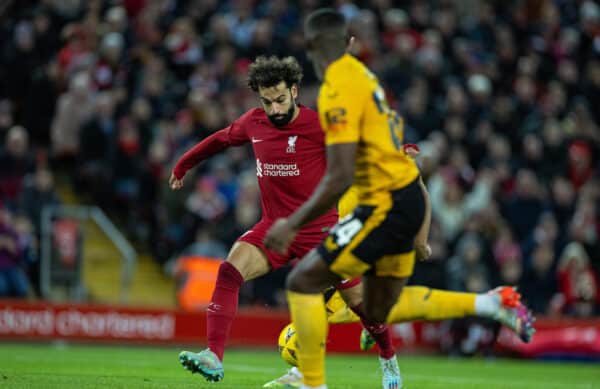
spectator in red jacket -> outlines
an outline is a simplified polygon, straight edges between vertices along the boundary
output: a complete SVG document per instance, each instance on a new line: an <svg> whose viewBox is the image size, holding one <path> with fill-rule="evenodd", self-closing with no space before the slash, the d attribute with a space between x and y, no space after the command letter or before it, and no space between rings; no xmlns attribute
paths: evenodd
<svg viewBox="0 0 600 389"><path fill-rule="evenodd" d="M561 255L558 267L559 289L564 298L564 303L563 310L567 313L579 316L591 316L597 311L600 301L600 292L598 280L591 266L589 258L582 245L577 242L571 242L566 246Z"/></svg>

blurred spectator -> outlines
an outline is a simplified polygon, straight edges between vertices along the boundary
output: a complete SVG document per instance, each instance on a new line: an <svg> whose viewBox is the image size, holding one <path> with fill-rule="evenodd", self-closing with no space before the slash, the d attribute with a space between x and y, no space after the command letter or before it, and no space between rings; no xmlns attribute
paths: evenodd
<svg viewBox="0 0 600 389"><path fill-rule="evenodd" d="M198 229L195 236L195 241L181 252L180 256L199 256L224 259L227 255L229 249L224 244L217 240L214 234L214 229L207 225Z"/></svg>
<svg viewBox="0 0 600 389"><path fill-rule="evenodd" d="M184 80L189 77L194 67L202 59L203 53L201 48L198 44L199 40L194 30L191 19L187 18L179 18L171 25L171 31L165 36L164 44L169 53L169 58L170 64L176 76L180 79Z"/></svg>
<svg viewBox="0 0 600 389"><path fill-rule="evenodd" d="M586 317L596 314L600 301L600 294L598 278L591 267L589 258L582 245L576 242L571 242L564 249L560 257L558 267L559 285L559 289L563 296L564 300L564 311L572 315Z"/></svg>
<svg viewBox="0 0 600 389"><path fill-rule="evenodd" d="M413 137L417 139L426 137L433 131L439 128L440 124L440 120L435 111L429 106L428 101L429 97L427 92L423 87L414 86L408 89L404 95L404 105L403 112L407 125L407 136Z"/></svg>
<svg viewBox="0 0 600 389"><path fill-rule="evenodd" d="M40 283L40 262L39 258L40 254L39 249L39 226L35 227L31 221L31 219L22 214L17 214L14 218L14 228L19 237L19 244L22 249L23 261L23 270L26 271L26 276L33 290L37 296L41 296Z"/></svg>
<svg viewBox="0 0 600 389"><path fill-rule="evenodd" d="M19 198L19 211L23 213L33 223L34 231L38 232L38 237L41 229L41 217L44 207L49 206L55 206L60 204L59 196L56 192L54 184L54 178L52 172L45 168L38 168L33 174L26 176L23 189Z"/></svg>
<svg viewBox="0 0 600 389"><path fill-rule="evenodd" d="M493 349L500 330L500 325L492 320L476 317L470 317L464 319L450 320L442 325L441 344L442 350L452 356L471 356L478 355L486 357L493 355Z"/></svg>
<svg viewBox="0 0 600 389"><path fill-rule="evenodd" d="M522 257L521 248L514 238L511 230L506 226L500 228L498 235L493 247L493 252L499 272L499 278L496 284L511 285L519 286L523 270Z"/></svg>
<svg viewBox="0 0 600 389"><path fill-rule="evenodd" d="M446 272L448 278L447 283L448 289L462 291L468 288L484 291L490 287L489 273L483 261L484 248L480 237L473 234L468 234L461 238L457 243L456 254L448 260Z"/></svg>
<svg viewBox="0 0 600 389"><path fill-rule="evenodd" d="M71 23L64 26L61 32L61 38L65 41L64 45L57 54L58 69L60 80L67 80L73 76L75 72L79 71L86 67L91 65L93 61L92 43L84 28L80 24Z"/></svg>
<svg viewBox="0 0 600 389"><path fill-rule="evenodd" d="M88 121L83 123L79 134L79 144L80 150L78 156L76 189L80 191L84 188L102 205L106 205L105 201L109 196L109 192L111 172L111 162L115 152L115 141L117 130L117 125L114 115L116 101L110 92L100 92L96 98L94 112Z"/></svg>
<svg viewBox="0 0 600 389"><path fill-rule="evenodd" d="M93 76L96 88L100 90L110 89L119 86L124 86L126 82L127 71L123 65L124 47L125 42L123 36L117 32L110 32L103 36L99 49L100 57L96 63L93 72Z"/></svg>
<svg viewBox="0 0 600 389"><path fill-rule="evenodd" d="M510 220L514 231L517 237L526 237L529 231L533 229L543 210L544 203L543 200L543 192L537 177L533 171L525 169L521 169L517 172L514 191L511 196L507 198L503 206L503 213L508 220Z"/></svg>
<svg viewBox="0 0 600 389"><path fill-rule="evenodd" d="M20 126L13 126L7 133L5 139L4 147L0 152L0 201L4 200L13 203L17 200L17 197L22 188L23 177L34 169L34 161L32 156L28 151L29 143L27 130Z"/></svg>
<svg viewBox="0 0 600 389"><path fill-rule="evenodd" d="M558 221L561 234L565 234L568 223L573 214L575 198L575 191L571 183L567 179L562 176L555 176L551 185L551 190L552 194L551 205L552 210Z"/></svg>
<svg viewBox="0 0 600 389"><path fill-rule="evenodd" d="M480 169L484 171L492 170L488 173L500 187L502 199L512 192L514 183L513 171L517 162L512 157L512 151L510 142L505 136L495 133L487 138L486 151L485 157L482 161ZM483 132L480 136L484 135L487 130L484 125Z"/></svg>
<svg viewBox="0 0 600 389"><path fill-rule="evenodd" d="M592 258L597 259L600 252L600 222L598 218L597 207L598 195L596 198L586 197L581 197L577 203L576 207L569 226L569 236L575 241L583 245L586 250L594 255Z"/></svg>
<svg viewBox="0 0 600 389"><path fill-rule="evenodd" d="M140 191L142 171L144 167L138 128L136 124L130 117L126 116L119 120L118 125L115 148L110 164L112 192L117 204L121 209L122 212L132 212L131 215L135 215L135 203L140 195Z"/></svg>
<svg viewBox="0 0 600 389"><path fill-rule="evenodd" d="M221 218L224 214L226 210L226 201L224 197L217 189L217 182L212 176L204 176L197 181L194 192L189 196L186 202L186 209L190 212L197 218L199 222L213 222Z"/></svg>
<svg viewBox="0 0 600 389"><path fill-rule="evenodd" d="M466 219L471 215L487 206L490 202L492 187L492 182L489 177L481 177L475 184L472 190L468 191L466 187L465 177L459 175L459 173L453 169L445 169L440 173L431 178L429 185L430 196L433 216L439 220L446 239L450 241L454 239L459 233L463 227Z"/></svg>
<svg viewBox="0 0 600 389"><path fill-rule="evenodd" d="M531 251L530 265L523 275L520 290L528 306L533 312L543 314L548 313L549 305L551 301L558 289L556 271L555 250L550 242L541 242Z"/></svg>
<svg viewBox="0 0 600 389"><path fill-rule="evenodd" d="M12 33L12 37L5 36L3 42L5 49L1 63L5 65L6 79L2 81L6 89L4 92L11 96L18 110L23 107L25 98L31 81L31 74L33 74L36 68L42 64L41 52L36 46L34 25L28 20L20 20L15 23Z"/></svg>
<svg viewBox="0 0 600 389"><path fill-rule="evenodd" d="M235 177L226 158L215 157L210 164L210 174L215 178L219 192L226 201L228 210L236 205L235 201L237 196L239 182L239 178Z"/></svg>
<svg viewBox="0 0 600 389"><path fill-rule="evenodd" d="M91 79L87 73L81 72L74 75L70 81L68 91L61 95L58 101L55 116L51 128L52 149L54 156L60 160L72 160L79 152L79 135L81 126L92 117L94 110L94 93L92 88Z"/></svg>
<svg viewBox="0 0 600 389"><path fill-rule="evenodd" d="M500 329L500 325L492 320L478 317L471 317L462 319L450 320L445 323L442 328L441 347L451 355L471 356L476 354L491 355L495 341ZM466 235L459 241L457 249L460 256L462 252L462 262L460 257L450 258L448 271L450 276L462 273L462 285L454 284L458 279L449 279L449 286L453 289L476 293L483 293L490 289L490 281L485 266L481 260L483 251L481 240L475 236Z"/></svg>
<svg viewBox="0 0 600 389"><path fill-rule="evenodd" d="M260 219L260 194L257 179L254 171L245 171L240 174L240 186L235 203L237 206L235 216L236 223L240 229L244 231L250 228Z"/></svg>
<svg viewBox="0 0 600 389"><path fill-rule="evenodd" d="M575 189L578 190L592 177L594 170L592 163L592 151L590 145L583 141L574 141L568 148L569 177Z"/></svg>
<svg viewBox="0 0 600 389"><path fill-rule="evenodd" d="M537 224L526 239L522 241L521 247L525 257L530 255L532 250L537 246L542 245L548 245L556 249L561 248L564 246L556 218L552 212L548 211L542 213ZM530 263L526 259L526 267L529 267Z"/></svg>
<svg viewBox="0 0 600 389"><path fill-rule="evenodd" d="M28 295L29 282L23 270L24 262L23 248L18 235L13 226L12 215L7 209L0 205L0 296L5 297L17 297L22 298Z"/></svg>
<svg viewBox="0 0 600 389"><path fill-rule="evenodd" d="M5 138L7 131L12 127L14 123L13 112L13 107L11 101L6 99L2 99L4 100L0 100L0 136L2 139Z"/></svg>
<svg viewBox="0 0 600 389"><path fill-rule="evenodd" d="M50 129L55 111L59 93L58 66L54 60L37 68L31 75L31 84L27 91L22 109L22 117L23 123L28 130L31 136L31 143L38 147L46 149L50 142Z"/></svg>
<svg viewBox="0 0 600 389"><path fill-rule="evenodd" d="M554 176L559 175L563 176L567 175L566 161L567 159L567 150L564 133L560 123L556 119L552 118L546 120L543 125L543 132L542 136L544 149L543 154L544 156L542 168L542 172L547 180L549 176Z"/></svg>

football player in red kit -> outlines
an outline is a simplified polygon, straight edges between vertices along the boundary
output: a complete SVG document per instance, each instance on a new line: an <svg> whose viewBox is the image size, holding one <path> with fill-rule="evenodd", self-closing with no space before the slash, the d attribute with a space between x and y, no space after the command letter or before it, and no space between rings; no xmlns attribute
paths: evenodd
<svg viewBox="0 0 600 389"><path fill-rule="evenodd" d="M278 254L265 248L263 241L266 233L274 221L291 214L308 199L322 178L326 168L326 160L324 134L320 126L317 112L298 104L298 86L302 77L301 67L294 58L258 57L250 67L248 83L251 89L258 93L262 107L249 110L228 127L209 136L187 152L178 161L169 180L172 189L181 189L187 171L202 161L231 146L236 146L251 142L256 160L256 170L261 196L262 218L254 227L242 235L233 246L226 260L219 268L216 285L207 313L207 332L208 348L198 353L183 351L180 355L180 362L189 370L202 374L207 380L215 382L224 379L223 360L224 348L231 324L237 311L239 289L243 282L254 279L289 263L292 259L301 258L320 243L331 226L335 225L338 219L337 209L333 208L301 229L285 255ZM363 325L379 345L382 357L387 358L395 357L388 326L363 321ZM347 305L361 317L359 279L339 284L338 288Z"/></svg>

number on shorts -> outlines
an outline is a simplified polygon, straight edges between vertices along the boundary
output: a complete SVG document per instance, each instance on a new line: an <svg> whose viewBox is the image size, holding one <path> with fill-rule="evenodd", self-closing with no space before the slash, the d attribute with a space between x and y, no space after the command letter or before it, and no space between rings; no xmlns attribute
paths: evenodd
<svg viewBox="0 0 600 389"><path fill-rule="evenodd" d="M336 242L338 246L344 246L348 244L357 233L361 230L362 226L362 222L358 219L353 219L343 224L339 224L335 229L334 233L336 237Z"/></svg>

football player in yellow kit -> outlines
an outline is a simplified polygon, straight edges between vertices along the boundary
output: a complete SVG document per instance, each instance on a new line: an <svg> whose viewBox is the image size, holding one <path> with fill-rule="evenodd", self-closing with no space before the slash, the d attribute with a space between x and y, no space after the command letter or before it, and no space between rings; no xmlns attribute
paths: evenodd
<svg viewBox="0 0 600 389"><path fill-rule="evenodd" d="M417 286L410 293L404 288L413 270L416 255L414 240L425 220L426 200L416 164L402 149L403 120L387 105L383 91L376 77L358 60L347 53L347 27L343 15L333 9L321 9L309 14L305 24L305 37L309 56L322 83L318 99L318 109L327 147L327 171L311 197L291 215L275 222L265 238L265 244L270 249L284 253L300 228L329 209L352 184L358 189L358 204L348 216L340 220L321 244L304 257L290 273L286 283L291 314L298 338L298 363L303 376L302 389L326 389L324 362L328 322L322 290L343 280L362 276L363 286L362 304L367 319L375 323L406 321L407 317L434 319L479 314L493 317L514 329L525 342L533 336L532 315L520 302L513 307L499 310L492 309L490 302L480 299L480 295L439 291ZM383 385L385 389L402 387L395 357L389 359L389 372L384 368Z"/></svg>
<svg viewBox="0 0 600 389"><path fill-rule="evenodd" d="M399 321L427 320L441 320L467 316L472 313L468 310L439 310L435 307L444 301L448 302L459 301L466 295L474 296L475 302L474 313L486 317L492 317L504 323L501 318L512 316L504 314L519 304L520 296L514 288L505 286L494 289L484 294L459 293L440 290L433 290L420 286L406 286L402 294L400 304L405 308L397 313ZM299 388L302 382L302 374L298 368L296 337L296 331L293 324L289 324L281 331L278 341L279 350L283 359L293 366L283 375L267 383L262 387L269 388ZM328 324L334 324L359 322L360 318L348 306L338 291L331 287L324 291L327 319ZM427 243L427 237L429 232L430 212L429 203L424 185L420 183L426 196L426 219L415 239L416 259L427 260L432 251ZM383 384L386 389L393 387L394 382L401 383L401 379L397 365L396 357L388 361L380 357L383 370ZM338 202L338 211L341 219L351 213L358 203L358 193L356 187L351 187ZM360 338L360 349L365 351L373 347L375 342L367 330L363 329ZM413 157L418 153L418 148L413 145L405 145L404 150ZM429 293L435 293L435 297L421 301L417 299ZM346 293L358 293L361 288L356 287L346 290ZM361 296L354 296L353 301L360 301ZM509 322L507 324L514 330L518 329Z"/></svg>

